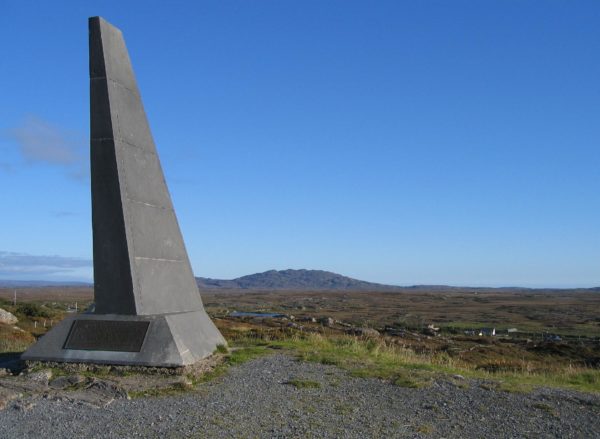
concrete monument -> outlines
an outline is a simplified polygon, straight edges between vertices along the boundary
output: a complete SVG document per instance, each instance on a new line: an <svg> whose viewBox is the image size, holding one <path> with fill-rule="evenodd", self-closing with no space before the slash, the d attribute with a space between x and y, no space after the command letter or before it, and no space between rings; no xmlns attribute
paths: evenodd
<svg viewBox="0 0 600 439"><path fill-rule="evenodd" d="M191 364L211 354L217 346L226 342L204 310L164 178L123 37L120 31L100 17L89 19L91 134L91 169L95 312L69 317L46 334L23 354L22 359L32 360L174 367Z"/></svg>

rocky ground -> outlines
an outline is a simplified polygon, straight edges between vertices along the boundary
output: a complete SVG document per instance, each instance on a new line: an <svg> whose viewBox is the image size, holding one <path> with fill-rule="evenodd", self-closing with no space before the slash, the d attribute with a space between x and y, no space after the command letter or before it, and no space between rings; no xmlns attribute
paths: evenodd
<svg viewBox="0 0 600 439"><path fill-rule="evenodd" d="M403 388L377 379L353 378L336 367L297 361L288 356L279 354L261 358L230 369L225 376L201 385L195 390L172 396L128 398L120 388L109 381L79 377L75 374L57 383L40 371L37 376L5 377L0 382L0 390L15 397L5 399L5 408L0 413L0 437L13 438L47 437L58 438L87 437L115 438L144 437L195 437L210 438L247 437L286 438L290 437L349 438L383 437L508 438L587 438L600 437L600 396L561 390L541 389L525 394L498 391L487 383L454 377L439 381L424 389ZM44 392L26 391L28 385L33 388L46 387Z"/></svg>

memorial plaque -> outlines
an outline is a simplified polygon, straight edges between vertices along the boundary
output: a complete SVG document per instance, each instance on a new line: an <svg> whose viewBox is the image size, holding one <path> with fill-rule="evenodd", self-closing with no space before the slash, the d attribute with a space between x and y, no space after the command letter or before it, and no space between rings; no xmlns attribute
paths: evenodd
<svg viewBox="0 0 600 439"><path fill-rule="evenodd" d="M88 320L75 320L72 325L63 349L133 352L140 352L143 343L149 326L150 322L140 321Z"/></svg>

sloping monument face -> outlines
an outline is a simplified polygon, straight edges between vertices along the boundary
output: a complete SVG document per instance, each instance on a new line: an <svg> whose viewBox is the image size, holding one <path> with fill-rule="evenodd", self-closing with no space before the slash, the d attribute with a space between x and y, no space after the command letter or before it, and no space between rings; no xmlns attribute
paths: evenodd
<svg viewBox="0 0 600 439"><path fill-rule="evenodd" d="M217 346L225 341L204 310L157 154L122 33L99 16L89 19L91 131L91 167L95 313L74 316L66 319L45 335L21 356L25 360L101 363L174 367L191 364L211 354Z"/></svg>

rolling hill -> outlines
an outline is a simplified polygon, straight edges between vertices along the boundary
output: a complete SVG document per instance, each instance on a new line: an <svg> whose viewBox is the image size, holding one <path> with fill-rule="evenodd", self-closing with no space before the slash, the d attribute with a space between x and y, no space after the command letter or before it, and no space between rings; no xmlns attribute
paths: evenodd
<svg viewBox="0 0 600 439"><path fill-rule="evenodd" d="M262 289L295 290L351 290L392 291L399 290L401 287L368 282L355 279L327 271L302 269L298 270L289 269L285 270L272 270L245 276L230 280L213 279L200 277L196 278L200 288L209 289Z"/></svg>

